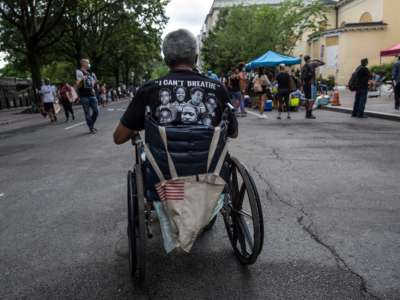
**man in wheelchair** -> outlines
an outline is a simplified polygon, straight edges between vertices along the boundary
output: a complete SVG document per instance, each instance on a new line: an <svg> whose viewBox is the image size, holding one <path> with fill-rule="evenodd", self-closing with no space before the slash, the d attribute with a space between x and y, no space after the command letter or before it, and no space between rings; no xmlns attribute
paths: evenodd
<svg viewBox="0 0 400 300"><path fill-rule="evenodd" d="M196 38L188 31L183 29L172 32L166 36L163 45L164 60L170 69L170 73L164 77L144 84L139 90L123 116L114 134L114 140L116 144L122 144L128 141L145 127L146 106L150 107L152 116L154 116L155 121L162 125L174 125L187 124L200 125L204 124L216 126L220 124L224 112L229 102L229 95L224 85L220 82L202 75L195 71L195 67L198 55ZM238 133L237 120L230 114L228 133L230 137L237 137Z"/></svg>
<svg viewBox="0 0 400 300"><path fill-rule="evenodd" d="M139 90L123 115L114 133L114 143L123 144L136 136L140 131L144 130L144 143L136 150L145 152L144 156L137 156L139 168L135 169L143 178L143 198L152 203L159 218L166 251L169 252L177 248L189 252L197 236L212 219L221 208L228 179L223 176L227 155L227 137L235 138L239 135L237 121L229 101L229 94L222 83L202 75L194 70L198 55L196 39L189 31L181 29L168 34L163 43L164 60L171 70L169 74L156 80L144 84ZM141 180L136 173L136 184Z"/></svg>

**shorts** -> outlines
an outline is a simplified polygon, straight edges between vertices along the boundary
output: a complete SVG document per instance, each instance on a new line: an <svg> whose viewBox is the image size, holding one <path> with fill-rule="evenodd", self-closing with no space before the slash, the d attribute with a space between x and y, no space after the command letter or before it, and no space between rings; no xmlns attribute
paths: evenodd
<svg viewBox="0 0 400 300"><path fill-rule="evenodd" d="M44 110L47 112L53 111L54 109L54 103L50 102L51 103L44 103Z"/></svg>
<svg viewBox="0 0 400 300"><path fill-rule="evenodd" d="M312 98L312 87L311 83L307 83L303 85L303 89L304 95L306 99L311 100Z"/></svg>

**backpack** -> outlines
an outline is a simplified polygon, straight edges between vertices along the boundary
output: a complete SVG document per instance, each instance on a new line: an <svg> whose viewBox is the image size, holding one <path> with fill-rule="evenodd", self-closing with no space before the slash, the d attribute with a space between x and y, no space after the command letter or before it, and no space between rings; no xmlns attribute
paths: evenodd
<svg viewBox="0 0 400 300"><path fill-rule="evenodd" d="M357 68L352 74L352 75L348 83L348 86L349 90L353 92L357 90L358 86L358 74L359 68Z"/></svg>

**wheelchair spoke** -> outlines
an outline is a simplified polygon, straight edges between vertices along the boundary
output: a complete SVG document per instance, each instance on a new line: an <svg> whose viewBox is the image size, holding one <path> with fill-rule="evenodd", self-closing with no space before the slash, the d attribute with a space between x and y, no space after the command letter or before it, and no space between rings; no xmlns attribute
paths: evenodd
<svg viewBox="0 0 400 300"><path fill-rule="evenodd" d="M242 229L242 225L240 222L238 217L235 223L237 230L237 236L240 246L242 254L242 255L247 256L249 255L248 250L247 252L246 239L244 229L243 227Z"/></svg>
<svg viewBox="0 0 400 300"><path fill-rule="evenodd" d="M237 176L237 172L236 168L233 168L232 173L231 185L231 189L233 194L233 201L235 201L237 196L238 196L239 192L239 185Z"/></svg>
<svg viewBox="0 0 400 300"><path fill-rule="evenodd" d="M245 239L250 247L250 249L253 249L254 245L254 242L251 234L249 230L248 226L246 222L242 216L239 216L238 219L240 228L244 235Z"/></svg>
<svg viewBox="0 0 400 300"><path fill-rule="evenodd" d="M243 208L239 210L232 208L232 212L233 211L238 214L242 216L246 217L250 219L253 219L253 216L247 211L243 209Z"/></svg>

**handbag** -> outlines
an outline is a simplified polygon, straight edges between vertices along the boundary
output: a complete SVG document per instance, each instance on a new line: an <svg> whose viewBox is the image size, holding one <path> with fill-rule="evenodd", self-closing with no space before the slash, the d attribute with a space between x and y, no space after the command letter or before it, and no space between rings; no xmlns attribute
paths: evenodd
<svg viewBox="0 0 400 300"><path fill-rule="evenodd" d="M211 164L214 158L221 135L221 127L215 127L209 150L207 162L207 173L198 175L182 177L178 176L173 160L168 150L167 136L165 127L159 126L158 128L165 150L167 158L169 171L171 176L171 180L166 180L152 153L146 143L144 146L146 157L160 181L155 186L156 191L161 201L154 204L156 211L159 216L161 230L164 242L164 247L167 253L175 249L181 249L186 252L190 251L197 237L216 214L221 206L221 194L226 184L220 175L221 170L227 154L227 142L225 145L215 167L214 171L210 170Z"/></svg>
<svg viewBox="0 0 400 300"><path fill-rule="evenodd" d="M254 81L253 89L255 93L259 93L263 91L263 90L260 78L256 78Z"/></svg>

